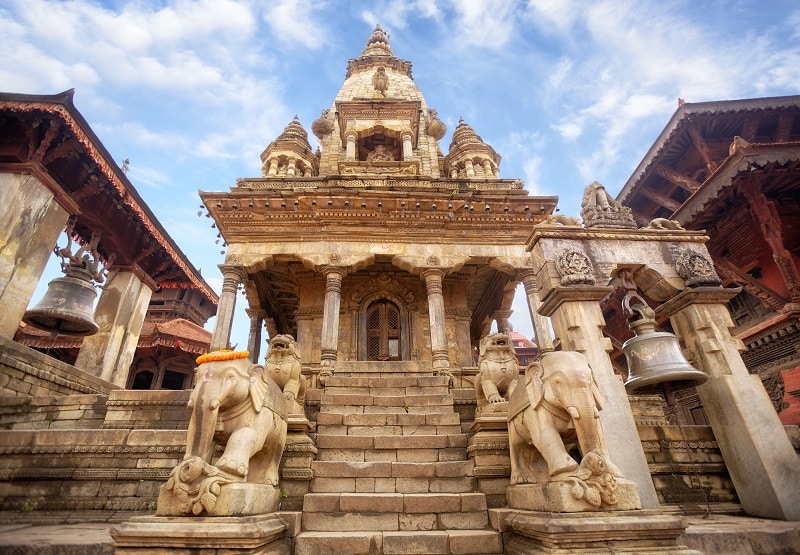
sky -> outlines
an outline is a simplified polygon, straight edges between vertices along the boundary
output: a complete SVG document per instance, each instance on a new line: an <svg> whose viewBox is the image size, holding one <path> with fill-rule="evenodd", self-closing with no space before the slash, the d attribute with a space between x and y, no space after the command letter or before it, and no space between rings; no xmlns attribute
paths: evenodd
<svg viewBox="0 0 800 555"><path fill-rule="evenodd" d="M0 92L52 94L75 88L74 103L119 165L129 159L128 177L177 244L218 293L223 279L217 267L225 258L209 219L198 216L200 201L197 191L228 191L238 177L260 177L260 153L297 114L316 148L310 124L330 105L343 82L348 60L359 56L376 23L388 32L394 55L412 62L415 83L449 129L439 145L446 154L452 132L461 117L502 156L500 177L522 179L531 195L558 195L561 214L579 216L582 190L595 179L616 195L677 108L679 98L692 102L800 94L800 3L795 0L345 0L171 0L101 1L0 0ZM530 338L533 332L523 290L515 296L512 327ZM246 345L249 327L243 296L238 299L231 344ZM36 303L46 288L46 277L32 300Z"/></svg>

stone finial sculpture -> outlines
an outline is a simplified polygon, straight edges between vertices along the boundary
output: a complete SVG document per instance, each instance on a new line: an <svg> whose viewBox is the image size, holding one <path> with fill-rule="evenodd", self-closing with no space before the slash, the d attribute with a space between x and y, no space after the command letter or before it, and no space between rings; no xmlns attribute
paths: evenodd
<svg viewBox="0 0 800 555"><path fill-rule="evenodd" d="M174 468L167 483L161 487L157 511L160 516L202 515L227 516L262 514L276 510L279 497L278 483L280 462L287 435L286 404L283 392L260 365L254 365L247 359L248 351L216 351L198 357L196 385L190 396L189 408L192 412L187 433L186 454L183 461ZM215 462L213 457L216 445L224 446L223 452Z"/></svg>
<svg viewBox="0 0 800 555"><path fill-rule="evenodd" d="M633 217L631 209L623 205L611 197L602 184L595 181L585 188L582 203L581 217L586 228L598 227L605 228L637 229L637 225Z"/></svg>
<svg viewBox="0 0 800 555"><path fill-rule="evenodd" d="M509 505L516 508L570 512L590 510L617 510L639 508L638 493L634 484L622 479L620 471L611 461L599 415L602 406L598 389L586 357L582 353L567 351L546 352L540 361L529 364L523 382L513 390L509 401L508 422L511 465L511 486L508 491ZM582 458L580 464L569 454L566 444L577 442ZM533 484L539 487L534 491L514 487L521 484Z"/></svg>
<svg viewBox="0 0 800 555"><path fill-rule="evenodd" d="M508 335L501 333L493 333L481 339L479 348L478 371L475 381L476 396L477 400L476 417L487 411L497 412L506 410L509 397L517 384L519 377L519 365L512 344Z"/></svg>
<svg viewBox="0 0 800 555"><path fill-rule="evenodd" d="M277 335L270 340L265 362L267 374L282 390L287 403L287 411L289 415L304 415L304 405L307 382L306 377L301 374L301 364L297 349L297 343L291 335Z"/></svg>

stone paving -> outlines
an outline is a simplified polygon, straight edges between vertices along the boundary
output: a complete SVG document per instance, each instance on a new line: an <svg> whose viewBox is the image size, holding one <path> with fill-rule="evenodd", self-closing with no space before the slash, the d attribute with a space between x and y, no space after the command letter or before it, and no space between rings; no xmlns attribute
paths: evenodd
<svg viewBox="0 0 800 555"><path fill-rule="evenodd" d="M130 517L131 513L91 511L98 514L74 513L53 513L32 515L24 513L0 513L0 552L4 555L99 555L114 554L114 547L109 532L110 528L119 522ZM689 526L684 537L684 543L693 548L714 555L783 555L800 554L800 522L788 522L738 516L712 515L707 519L700 516L688 516ZM87 519L93 522L77 522L81 519Z"/></svg>

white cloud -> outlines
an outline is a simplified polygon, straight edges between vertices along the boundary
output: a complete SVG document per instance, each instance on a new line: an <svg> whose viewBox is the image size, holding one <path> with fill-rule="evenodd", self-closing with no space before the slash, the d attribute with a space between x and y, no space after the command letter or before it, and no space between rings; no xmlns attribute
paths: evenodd
<svg viewBox="0 0 800 555"><path fill-rule="evenodd" d="M316 50L324 46L327 40L325 30L314 18L314 10L321 6L320 3L307 0L278 0L264 13L264 19L278 39L285 45L292 45L299 44L309 49Z"/></svg>
<svg viewBox="0 0 800 555"><path fill-rule="evenodd" d="M549 33L553 32L566 33L575 23L578 19L582 4L579 4L571 0L529 0L527 16L533 22L544 31Z"/></svg>
<svg viewBox="0 0 800 555"><path fill-rule="evenodd" d="M453 2L453 8L456 13L457 20L454 24L454 28L457 32L452 35L461 45L497 49L502 48L508 42L514 31L514 19L517 3L513 0L459 0Z"/></svg>

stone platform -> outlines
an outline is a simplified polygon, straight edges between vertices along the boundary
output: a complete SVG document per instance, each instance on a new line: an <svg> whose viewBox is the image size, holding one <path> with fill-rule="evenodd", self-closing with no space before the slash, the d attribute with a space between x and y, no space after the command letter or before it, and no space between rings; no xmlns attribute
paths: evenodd
<svg viewBox="0 0 800 555"><path fill-rule="evenodd" d="M77 513L65 512L44 513L0 512L0 553L11 555L110 555L114 553L114 544L109 531L123 519L130 519L130 513L91 511ZM800 522L790 522L740 516L714 514L709 517L697 516L685 517L689 525L679 540L688 547L711 555L784 555L800 553ZM385 532L340 532L339 537L354 547L384 540L384 536L394 534ZM350 551L330 552L334 555L340 555L363 552L369 553L368 549L363 551ZM468 538L469 531L460 531L459 538ZM309 533L309 545L313 544L313 533ZM677 507L664 507L668 511L677 510Z"/></svg>

